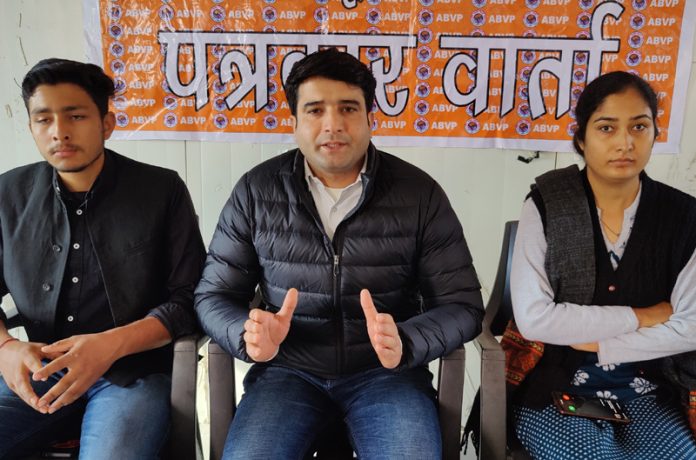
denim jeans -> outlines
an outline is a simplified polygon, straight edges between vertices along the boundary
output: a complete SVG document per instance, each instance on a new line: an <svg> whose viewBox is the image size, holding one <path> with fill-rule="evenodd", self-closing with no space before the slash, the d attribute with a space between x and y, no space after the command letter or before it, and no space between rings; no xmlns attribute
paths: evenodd
<svg viewBox="0 0 696 460"><path fill-rule="evenodd" d="M374 369L337 379L324 379L303 371L271 365L255 364L249 371L244 382L245 392L229 430L222 459L301 459L328 421L336 419L345 421L351 444L360 459L415 459L424 460L441 458L441 438L434 390L432 386L432 374L424 367L397 372L381 368Z"/></svg>
<svg viewBox="0 0 696 460"><path fill-rule="evenodd" d="M80 459L105 460L156 459L167 437L170 415L170 397L171 377L163 374L153 374L137 380L127 387L120 387L103 378L99 379L80 399L50 415L44 415L34 410L8 388L4 380L0 376L0 459L23 458L60 436L64 432L81 426L80 445ZM62 373L52 375L46 382L31 382L36 394L40 396L47 392L58 380Z"/></svg>

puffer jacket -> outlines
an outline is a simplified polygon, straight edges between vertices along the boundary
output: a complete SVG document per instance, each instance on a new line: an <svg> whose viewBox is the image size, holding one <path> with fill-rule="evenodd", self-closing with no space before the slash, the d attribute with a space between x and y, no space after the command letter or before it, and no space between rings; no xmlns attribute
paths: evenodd
<svg viewBox="0 0 696 460"><path fill-rule="evenodd" d="M394 316L403 343L404 353L400 368L422 365L447 353L479 334L483 312L480 288L461 226L442 188L423 171L389 154L376 150L371 144L359 203L338 226L332 242L326 235L304 176L304 157L298 149L292 150L260 164L241 178L223 209L211 243L203 274L195 294L195 307L200 321L207 334L235 357L248 361L243 335L250 303L258 284L266 310L277 312L289 288L297 288L300 294L289 333L273 363L307 371L326 378L334 378L381 366L367 336L366 323L359 299L360 289L369 288L378 311Z"/></svg>

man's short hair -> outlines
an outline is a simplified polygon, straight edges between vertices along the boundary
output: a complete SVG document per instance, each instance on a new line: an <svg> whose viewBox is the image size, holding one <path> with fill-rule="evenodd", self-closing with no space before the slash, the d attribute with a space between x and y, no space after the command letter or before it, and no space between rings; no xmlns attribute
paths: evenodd
<svg viewBox="0 0 696 460"><path fill-rule="evenodd" d="M376 80L369 67L352 55L334 48L327 48L308 55L294 64L284 86L286 96L292 116L296 115L297 109L297 101L299 86L305 81L314 77L320 77L343 82L361 88L365 99L366 109L368 113L372 110L375 97Z"/></svg>
<svg viewBox="0 0 696 460"><path fill-rule="evenodd" d="M44 84L49 85L54 85L62 83L69 83L77 85L87 92L97 107L102 117L106 115L109 109L109 99L114 96L114 84L112 79L104 73L102 69L96 65L58 58L50 58L39 61L25 76L22 82L22 98L28 111L28 102L34 93L37 87Z"/></svg>

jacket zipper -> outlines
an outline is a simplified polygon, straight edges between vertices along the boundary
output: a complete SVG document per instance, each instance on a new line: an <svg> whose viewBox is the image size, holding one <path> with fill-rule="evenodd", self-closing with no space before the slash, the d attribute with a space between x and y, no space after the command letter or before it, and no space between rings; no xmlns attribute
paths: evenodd
<svg viewBox="0 0 696 460"><path fill-rule="evenodd" d="M336 316L336 331L337 345L336 349L337 369L337 374L341 375L344 367L344 356L345 352L344 347L344 338L343 321L340 296L340 257L338 249L336 247L333 258L333 294L334 308Z"/></svg>
<svg viewBox="0 0 696 460"><path fill-rule="evenodd" d="M354 215L357 209L361 208L365 198L365 188L368 181L364 178L363 190L361 198L355 208L345 216L343 220L338 225L334 234L333 242L329 240L320 218L315 210L309 203L313 203L313 199L310 192L304 185L301 180L297 179L297 185L300 196L300 201L312 217L317 227L324 233L332 258L333 304L335 316L336 348L337 374L343 374L345 358L343 314L342 316L340 288L341 238L340 230L343 223Z"/></svg>

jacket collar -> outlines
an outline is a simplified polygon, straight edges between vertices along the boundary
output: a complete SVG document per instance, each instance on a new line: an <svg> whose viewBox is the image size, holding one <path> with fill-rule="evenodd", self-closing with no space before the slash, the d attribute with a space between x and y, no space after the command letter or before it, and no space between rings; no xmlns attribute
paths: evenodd
<svg viewBox="0 0 696 460"><path fill-rule="evenodd" d="M374 188L374 180L376 177L379 169L381 154L370 141L367 153L368 156L367 161L366 169L362 176L364 190L363 191L363 195L361 202L371 195Z"/></svg>
<svg viewBox="0 0 696 460"><path fill-rule="evenodd" d="M293 151L288 152L291 156L292 165L290 169L290 175L292 178L299 196L299 201L304 204L312 215L320 229L322 226L318 212L307 183L304 176L305 171L304 164L304 156L298 148ZM374 188L374 180L378 171L381 153L370 142L367 152L367 163L365 172L360 175L363 183L363 189L362 194L356 208L351 211L344 219L348 219L372 196Z"/></svg>

